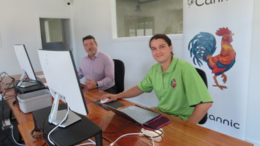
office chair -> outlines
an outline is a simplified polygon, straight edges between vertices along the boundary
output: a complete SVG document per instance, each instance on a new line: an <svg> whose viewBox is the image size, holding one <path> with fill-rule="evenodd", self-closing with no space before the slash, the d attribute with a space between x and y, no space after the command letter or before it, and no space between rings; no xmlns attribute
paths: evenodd
<svg viewBox="0 0 260 146"><path fill-rule="evenodd" d="M208 87L206 74L205 73L204 71L198 68L196 68L197 71L201 77L204 82L206 86L207 87ZM203 118L202 118L198 124L205 124L207 120L208 116L207 118L208 113L207 112Z"/></svg>
<svg viewBox="0 0 260 146"><path fill-rule="evenodd" d="M115 85L117 89L117 93L123 92L124 90L124 82L125 72L125 68L124 63L120 60L116 59L112 59L114 60L115 72Z"/></svg>

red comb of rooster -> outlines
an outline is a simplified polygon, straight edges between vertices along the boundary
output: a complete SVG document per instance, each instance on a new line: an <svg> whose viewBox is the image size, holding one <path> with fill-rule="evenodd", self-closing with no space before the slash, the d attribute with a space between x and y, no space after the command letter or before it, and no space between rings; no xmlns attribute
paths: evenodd
<svg viewBox="0 0 260 146"><path fill-rule="evenodd" d="M219 30L217 30L216 35L221 36L224 34L228 34L233 33L227 28L219 28Z"/></svg>

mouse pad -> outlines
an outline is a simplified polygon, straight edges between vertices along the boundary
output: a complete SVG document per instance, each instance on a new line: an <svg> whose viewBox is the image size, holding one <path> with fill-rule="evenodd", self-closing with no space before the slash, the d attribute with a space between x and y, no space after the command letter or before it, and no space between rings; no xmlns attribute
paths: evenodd
<svg viewBox="0 0 260 146"><path fill-rule="evenodd" d="M116 101L114 101L107 103L102 103L112 107L116 109L120 107L124 106L124 104ZM108 111L109 111L109 109L103 106L100 102L100 100L93 102L95 104Z"/></svg>

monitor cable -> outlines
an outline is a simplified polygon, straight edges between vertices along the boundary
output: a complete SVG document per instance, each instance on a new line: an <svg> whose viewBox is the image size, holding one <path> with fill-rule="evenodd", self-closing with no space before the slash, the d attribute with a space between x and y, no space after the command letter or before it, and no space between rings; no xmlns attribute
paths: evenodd
<svg viewBox="0 0 260 146"><path fill-rule="evenodd" d="M159 135L153 136L149 135L145 133L134 123L130 121L129 121L118 130L114 132L104 132L102 133L110 134L114 134L122 130L130 123L131 123L137 128L140 133L129 133L122 135L115 140L115 141L110 144L110 146L113 146L117 141L123 137L128 136L135 135L139 135L144 136L151 139L152 141L152 145L154 146L154 138L161 137L163 135L163 131L159 129L157 129L151 126L145 124L144 126L147 127L151 128L149 129L153 129L155 130L154 134L155 133Z"/></svg>
<svg viewBox="0 0 260 146"><path fill-rule="evenodd" d="M85 143L84 143L76 145L77 146L89 145L94 144L92 145L96 145L96 144L93 140L89 139L87 139L91 142Z"/></svg>
<svg viewBox="0 0 260 146"><path fill-rule="evenodd" d="M2 82L5 77L7 76L11 78L12 80L10 83L10 85L9 83L5 91L3 93L1 90L1 98L2 106L1 104L2 108L2 120L6 119L4 117L4 109L5 111L4 106L4 102L6 99L5 94L9 91L9 87L11 86L15 79L7 74L6 72L2 72L1 74L0 72L1 79L0 80L0 84L4 84ZM4 76L1 75L5 74L4 75ZM5 124L4 122L3 124Z"/></svg>
<svg viewBox="0 0 260 146"><path fill-rule="evenodd" d="M3 79L7 76L12 79L13 82L15 79L5 72L1 72L0 75L0 81L2 84Z"/></svg>
<svg viewBox="0 0 260 146"><path fill-rule="evenodd" d="M37 124L35 122L35 127L34 128L31 132L31 136L35 139L41 138L47 133L51 130L53 129L51 128L47 130L45 130L44 126L45 128L45 124L49 116L47 116L46 116L44 121L42 125L42 129L41 127L42 131L39 129ZM36 134L38 135L34 134L35 130L37 132L43 132L40 134ZM49 115L51 113L47 114Z"/></svg>
<svg viewBox="0 0 260 146"><path fill-rule="evenodd" d="M115 141L110 144L110 146L113 146L117 141L123 137L127 136L136 135L140 135L138 136L142 135L141 136L143 135L150 138L151 140L152 138L152 146L154 146L154 139L153 138L149 136L144 134L145 133L129 133L122 135L115 140Z"/></svg>
<svg viewBox="0 0 260 146"><path fill-rule="evenodd" d="M11 128L11 134L12 138L16 145L21 146L26 146L26 145L18 143L15 139L13 135L13 126L11 126L10 130Z"/></svg>
<svg viewBox="0 0 260 146"><path fill-rule="evenodd" d="M39 129L38 131L36 126L31 132L31 134L32 138L37 139L42 138L44 134L36 134L38 135L34 134L35 131L39 132Z"/></svg>
<svg viewBox="0 0 260 146"><path fill-rule="evenodd" d="M52 132L56 129L67 120L68 115L70 110L69 107L70 106L67 106L67 110L66 114L63 119L64 120L60 120L62 121L58 124L57 125L56 127L55 127L49 132L47 138L48 136L48 140L52 145L56 145L52 142L54 141L51 141L50 136Z"/></svg>

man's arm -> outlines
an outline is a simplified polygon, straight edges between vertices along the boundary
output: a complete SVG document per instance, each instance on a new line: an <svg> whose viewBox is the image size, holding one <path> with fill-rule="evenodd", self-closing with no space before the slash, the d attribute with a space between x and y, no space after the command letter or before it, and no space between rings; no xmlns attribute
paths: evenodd
<svg viewBox="0 0 260 146"><path fill-rule="evenodd" d="M199 123L200 120L204 117L208 110L212 105L214 103L209 102L207 103L203 103L196 105L192 114L187 121L195 124Z"/></svg>
<svg viewBox="0 0 260 146"><path fill-rule="evenodd" d="M95 89L97 86L97 82L96 82L93 80L89 78L85 81L85 85L87 86L87 89Z"/></svg>
<svg viewBox="0 0 260 146"><path fill-rule="evenodd" d="M139 86L135 86L125 91L118 94L106 94L102 96L100 100L102 100L106 98L110 98L109 99L107 102L115 101L116 100L122 98L128 98L137 96L143 93L138 87Z"/></svg>
<svg viewBox="0 0 260 146"><path fill-rule="evenodd" d="M83 74L81 68L79 68L77 73L78 73L79 80L80 79L85 76Z"/></svg>
<svg viewBox="0 0 260 146"><path fill-rule="evenodd" d="M105 77L101 80L97 81L97 82L99 86L99 87L108 86L106 85L111 85L112 81L113 83L115 78L114 75L114 62L108 55L105 62L104 71L104 75Z"/></svg>

